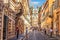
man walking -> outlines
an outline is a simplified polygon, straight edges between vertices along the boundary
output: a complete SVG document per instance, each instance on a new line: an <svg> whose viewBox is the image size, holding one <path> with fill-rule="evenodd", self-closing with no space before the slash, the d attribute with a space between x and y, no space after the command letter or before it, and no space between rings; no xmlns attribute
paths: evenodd
<svg viewBox="0 0 60 40"><path fill-rule="evenodd" d="M26 40L28 40L28 27L26 27Z"/></svg>
<svg viewBox="0 0 60 40"><path fill-rule="evenodd" d="M46 29L44 27L44 33L46 36Z"/></svg>
<svg viewBox="0 0 60 40"><path fill-rule="evenodd" d="M17 38L18 40L19 33L19 29L20 28L16 27L16 32Z"/></svg>

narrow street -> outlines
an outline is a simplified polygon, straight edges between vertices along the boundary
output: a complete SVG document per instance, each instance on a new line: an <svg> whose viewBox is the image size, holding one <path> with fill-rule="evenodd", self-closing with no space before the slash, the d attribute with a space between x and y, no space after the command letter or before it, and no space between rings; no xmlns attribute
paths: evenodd
<svg viewBox="0 0 60 40"><path fill-rule="evenodd" d="M50 38L52 37L46 35L43 33L36 30L33 31L28 34L28 38L26 39L24 35L19 35L18 39L16 37L9 40L58 40L60 39L58 38L52 38L54 37Z"/></svg>
<svg viewBox="0 0 60 40"><path fill-rule="evenodd" d="M46 40L46 37L36 30L32 31L34 32L29 33L29 40Z"/></svg>
<svg viewBox="0 0 60 40"><path fill-rule="evenodd" d="M28 40L60 40L56 38L51 38L43 33L40 32L36 30L34 31L29 33L28 36ZM24 38L19 36L18 40L23 40L21 39L26 40L25 38ZM12 40L13 40L13 39L12 38ZM17 39L16 38L16 40L17 40Z"/></svg>
<svg viewBox="0 0 60 40"><path fill-rule="evenodd" d="M40 32L36 30L34 31L30 33L29 32L29 36L28 40L57 40L59 39L53 38L51 38L43 33Z"/></svg>
<svg viewBox="0 0 60 40"><path fill-rule="evenodd" d="M60 0L0 0L0 40L60 40Z"/></svg>

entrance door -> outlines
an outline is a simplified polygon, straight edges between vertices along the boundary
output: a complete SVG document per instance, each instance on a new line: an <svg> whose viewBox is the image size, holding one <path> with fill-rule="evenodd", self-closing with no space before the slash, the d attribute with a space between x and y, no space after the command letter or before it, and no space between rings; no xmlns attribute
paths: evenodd
<svg viewBox="0 0 60 40"><path fill-rule="evenodd" d="M4 21L3 32L3 40L6 40L7 36L7 29L8 25L7 27L8 23L8 17L6 16L4 16Z"/></svg>

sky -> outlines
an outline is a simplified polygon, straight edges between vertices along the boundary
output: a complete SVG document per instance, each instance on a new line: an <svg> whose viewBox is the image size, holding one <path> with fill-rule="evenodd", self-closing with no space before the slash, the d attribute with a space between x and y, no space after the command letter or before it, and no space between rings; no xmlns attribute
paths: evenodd
<svg viewBox="0 0 60 40"><path fill-rule="evenodd" d="M43 2L44 4L46 0L30 0L30 6L34 6L32 7L37 8L37 6L39 6L43 5Z"/></svg>

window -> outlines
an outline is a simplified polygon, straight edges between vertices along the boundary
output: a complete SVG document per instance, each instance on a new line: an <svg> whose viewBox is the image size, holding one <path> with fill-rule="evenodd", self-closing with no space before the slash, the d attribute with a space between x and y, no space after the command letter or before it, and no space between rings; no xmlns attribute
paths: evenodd
<svg viewBox="0 0 60 40"><path fill-rule="evenodd" d="M8 0L4 0L4 3L8 3Z"/></svg>
<svg viewBox="0 0 60 40"><path fill-rule="evenodd" d="M14 0L17 2L22 2L22 0Z"/></svg>
<svg viewBox="0 0 60 40"><path fill-rule="evenodd" d="M53 6L53 10L56 9L56 5L54 1Z"/></svg>
<svg viewBox="0 0 60 40"><path fill-rule="evenodd" d="M60 0L55 0L54 6L56 10L57 6L58 8L59 6L60 1L59 3Z"/></svg>
<svg viewBox="0 0 60 40"><path fill-rule="evenodd" d="M57 7L57 0L55 0L54 5L54 9L58 8Z"/></svg>
<svg viewBox="0 0 60 40"><path fill-rule="evenodd" d="M49 15L52 15L53 13L53 7L55 9L53 4L49 10Z"/></svg>
<svg viewBox="0 0 60 40"><path fill-rule="evenodd" d="M48 0L47 2L44 9L48 8L49 5Z"/></svg>
<svg viewBox="0 0 60 40"><path fill-rule="evenodd" d="M42 12L42 17L45 16L45 11L43 14Z"/></svg>
<svg viewBox="0 0 60 40"><path fill-rule="evenodd" d="M60 0L59 1L59 8L60 6Z"/></svg>

